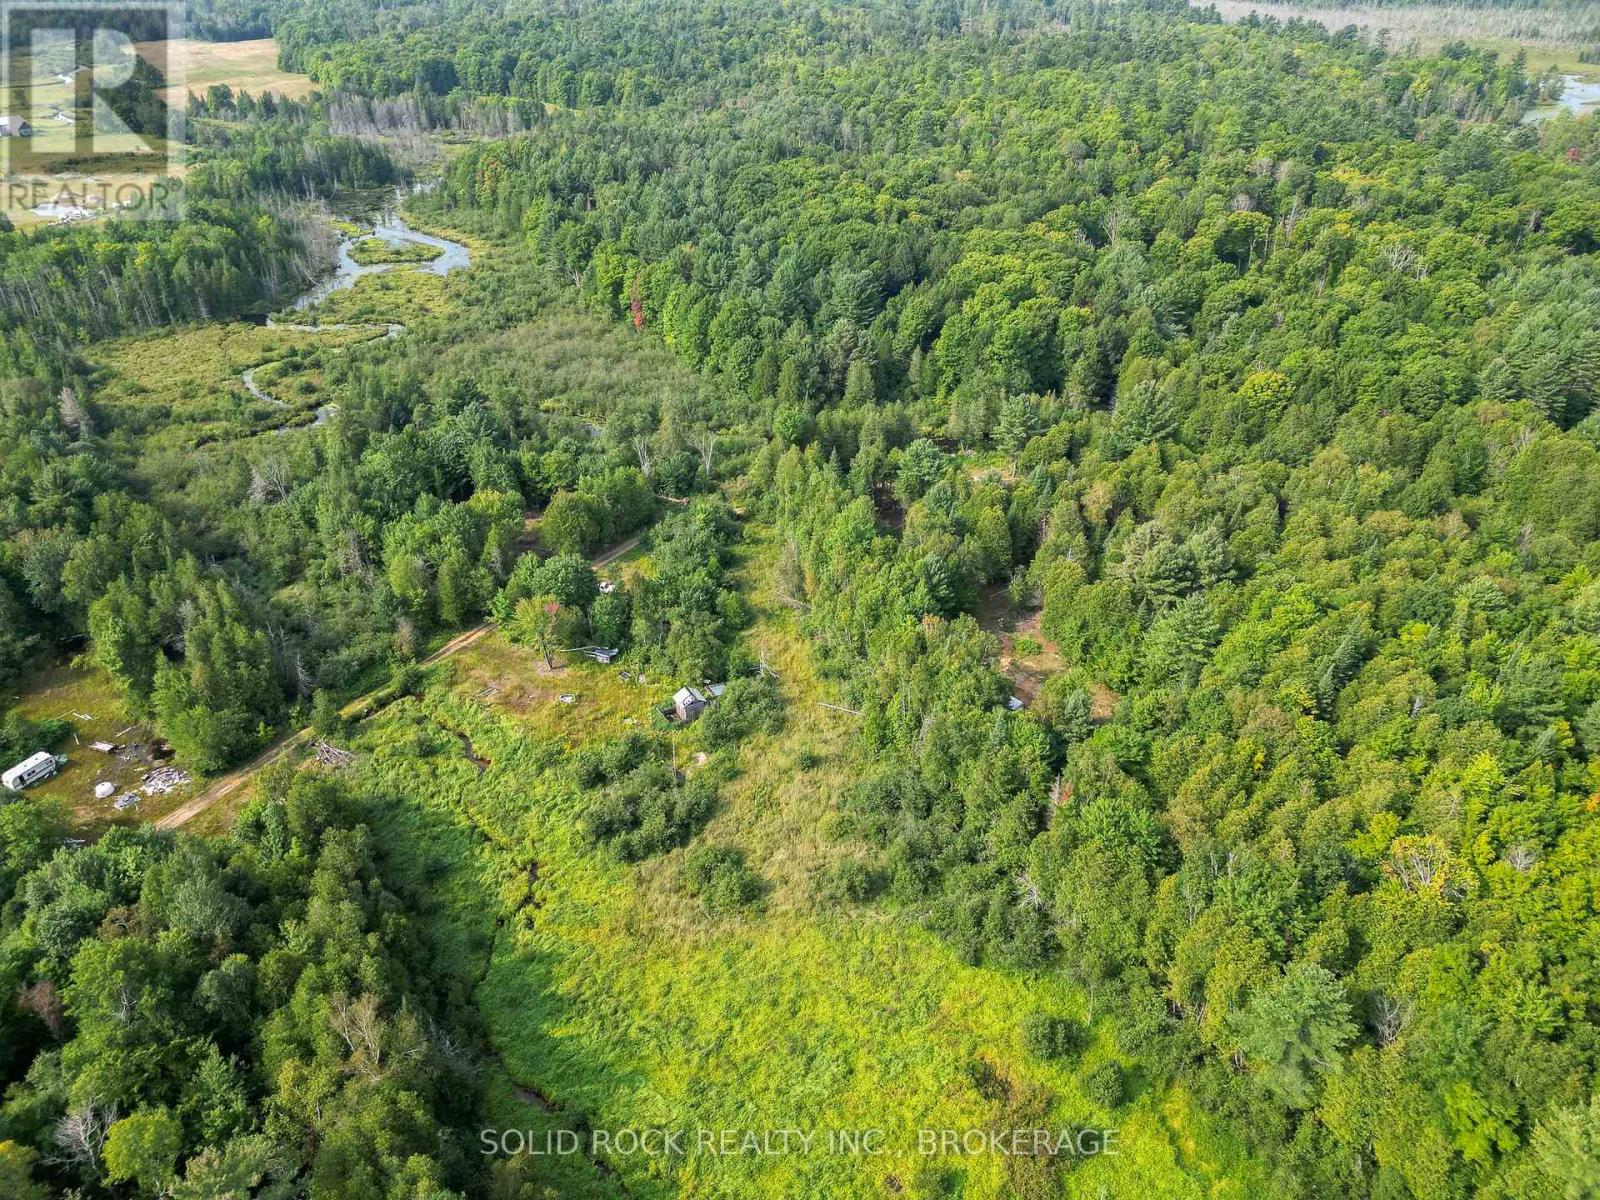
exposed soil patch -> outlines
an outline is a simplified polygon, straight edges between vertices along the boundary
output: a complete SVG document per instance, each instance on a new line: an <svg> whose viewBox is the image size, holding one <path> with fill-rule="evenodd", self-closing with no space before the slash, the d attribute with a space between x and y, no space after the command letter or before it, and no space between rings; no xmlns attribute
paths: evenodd
<svg viewBox="0 0 1600 1200"><path fill-rule="evenodd" d="M1065 664L1056 646L1041 632L1041 612L1035 609L1018 609L1013 606L1006 588L998 583L982 588L975 616L981 628L998 636L1001 644L998 668L1010 683L1014 694L1026 704L1031 704L1037 697L1046 680L1063 669Z"/></svg>
<svg viewBox="0 0 1600 1200"><path fill-rule="evenodd" d="M1121 696L1104 683L1093 682L1088 687L1091 703L1090 714L1091 720L1097 723L1107 721L1114 715L1117 704L1120 702Z"/></svg>

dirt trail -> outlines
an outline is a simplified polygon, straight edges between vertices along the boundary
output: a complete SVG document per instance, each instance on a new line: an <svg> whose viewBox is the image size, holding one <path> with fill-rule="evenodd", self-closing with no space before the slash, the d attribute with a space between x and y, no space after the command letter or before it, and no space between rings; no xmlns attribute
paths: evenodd
<svg viewBox="0 0 1600 1200"><path fill-rule="evenodd" d="M282 736L247 763L212 782L207 788L179 807L157 819L153 824L157 829L172 830L181 827L221 800L233 794L258 772L302 744L313 735L309 727ZM486 622L455 636L422 662L423 667L435 665L471 646L490 632L494 626ZM591 565L597 569L627 554L639 544L640 536L634 536L591 559ZM375 701L376 693L371 693L345 707L358 712L366 712Z"/></svg>

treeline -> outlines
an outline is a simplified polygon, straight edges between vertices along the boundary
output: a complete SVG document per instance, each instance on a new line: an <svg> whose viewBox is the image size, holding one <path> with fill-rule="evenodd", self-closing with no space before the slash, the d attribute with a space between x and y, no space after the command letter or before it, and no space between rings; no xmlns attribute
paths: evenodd
<svg viewBox="0 0 1600 1200"><path fill-rule="evenodd" d="M418 92L442 96L457 90L567 108L600 106L649 107L686 88L715 92L743 86L760 76L762 59L777 45L792 53L853 54L880 38L908 45L967 26L992 29L1041 24L1052 17L1052 5L1017 4L1000 7L921 0L845 8L811 5L789 13L758 4L577 3L553 9L531 4L491 10L460 0L439 0L414 8L406 20L379 21L362 5L336 2L295 5L274 23L286 67L307 72L323 84L379 97Z"/></svg>
<svg viewBox="0 0 1600 1200"><path fill-rule="evenodd" d="M11 1200L60 1195L206 1197L268 1195L461 1197L485 1175L472 1127L486 1050L464 981L445 972L419 913L423 900L389 878L363 816L367 803L333 778L285 769L267 772L229 837L211 839L116 829L91 846L63 849L47 808L29 800L0 808L0 880L9 899L0 922L0 987L18 1002L0 1006L0 1070L11 1083L0 1106L0 1187Z"/></svg>

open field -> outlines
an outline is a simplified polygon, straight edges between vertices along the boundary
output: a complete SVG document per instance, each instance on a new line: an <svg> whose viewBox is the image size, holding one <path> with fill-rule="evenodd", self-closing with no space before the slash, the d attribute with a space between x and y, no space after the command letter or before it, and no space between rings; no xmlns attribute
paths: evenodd
<svg viewBox="0 0 1600 1200"><path fill-rule="evenodd" d="M50 224L72 209L100 212L128 199L133 188L144 189L156 178L182 176L183 164L171 162L166 140L128 132L94 132L92 146L78 137L89 132L87 109L78 107L78 80L72 79L68 62L41 62L23 55L8 62L6 109L30 121L33 132L25 143L4 143L7 150L20 146L35 154L79 157L52 164L46 172L34 171L23 161L6 157L0 209L18 229ZM115 67L96 68L96 80L107 79Z"/></svg>
<svg viewBox="0 0 1600 1200"><path fill-rule="evenodd" d="M306 424L315 419L324 357L384 335L381 328L330 330L316 334L233 322L120 339L96 349L91 358L105 371L97 397L115 420L118 446L147 469L160 470L164 458L192 453L198 447L267 435L282 427ZM249 368L256 368L258 384L277 404L252 396L240 377Z"/></svg>
<svg viewBox="0 0 1600 1200"><path fill-rule="evenodd" d="M649 1159L614 1154L604 1164L632 1196L752 1195L854 1198L869 1195L1000 1197L1058 1194L1039 1161L989 1153L943 1157L920 1152L919 1130L1106 1125L1117 1129L1115 1160L1088 1158L1066 1171L1064 1194L1086 1197L1241 1197L1266 1193L1262 1167L1238 1156L1180 1090L1157 1095L1134 1079L1130 1103L1114 1113L1096 1111L1077 1090L1078 1072L1122 1051L1102 1019L1079 1055L1055 1064L1028 1058L1018 1041L1021 1016L1036 1009L1091 1020L1084 997L1060 977L966 967L910 913L830 908L813 897L814 871L850 852L827 836L837 793L850 780L846 752L852 718L815 706L823 693L789 613L765 606L769 555L758 530L742 580L762 615L747 637L779 675L789 714L783 731L744 742L718 814L695 841L739 846L771 887L763 908L735 917L715 917L681 890L684 849L631 867L586 844L577 823L583 800L562 769L567 750L593 737L614 737L670 684L626 685L615 670L584 665L549 673L534 656L489 637L462 654L421 698L403 700L360 728L357 784L384 800L377 817L396 871L432 897L431 920L462 972L483 978L477 997L502 1069L491 1070L491 1123L508 1129L791 1128L818 1136L811 1153ZM576 1156L552 1161L547 1179L570 1196L618 1195L619 1189ZM829 1130L882 1130L881 1154L829 1153ZM681 763L695 752L694 728L682 732ZM577 706L554 703L557 690L579 693Z"/></svg>
<svg viewBox="0 0 1600 1200"><path fill-rule="evenodd" d="M175 42L150 42L137 44L138 54L159 67L170 61L181 73L182 85L165 89L162 94L169 103L183 98L185 92L203 95L213 85L226 84L236 92L245 91L255 97L268 92L281 97L298 100L313 91L316 84L307 76L278 70L278 46L274 38L229 42L209 42L186 38Z"/></svg>

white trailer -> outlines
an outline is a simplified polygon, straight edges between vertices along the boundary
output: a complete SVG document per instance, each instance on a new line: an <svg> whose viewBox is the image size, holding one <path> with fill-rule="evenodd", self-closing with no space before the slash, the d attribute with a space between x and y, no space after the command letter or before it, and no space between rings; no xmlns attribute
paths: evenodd
<svg viewBox="0 0 1600 1200"><path fill-rule="evenodd" d="M55 774L60 764L56 757L48 752L40 751L14 766L0 775L0 781L6 789L19 793L32 784L49 777Z"/></svg>

